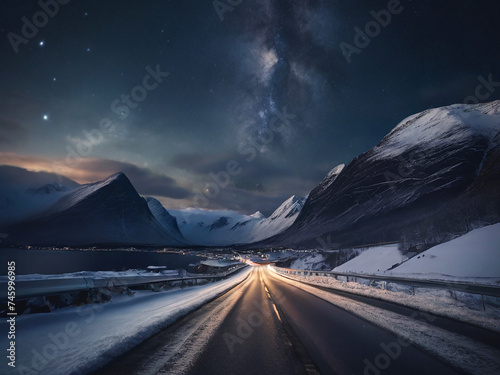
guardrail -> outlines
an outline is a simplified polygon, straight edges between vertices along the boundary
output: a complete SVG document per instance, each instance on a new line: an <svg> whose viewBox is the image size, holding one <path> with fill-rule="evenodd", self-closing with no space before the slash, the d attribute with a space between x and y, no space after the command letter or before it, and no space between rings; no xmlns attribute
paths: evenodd
<svg viewBox="0 0 500 375"><path fill-rule="evenodd" d="M22 300L35 297L56 295L66 293L71 293L90 290L95 288L118 287L129 287L166 282L195 280L202 279L212 280L217 279L222 279L247 266L243 264L224 273L218 274L186 274L186 276L174 276L170 275L164 276L152 276L146 275L113 277L105 278L93 278L83 277L31 280L15 281L16 291L16 300ZM7 281L0 281L0 303L6 303L7 299Z"/></svg>
<svg viewBox="0 0 500 375"><path fill-rule="evenodd" d="M360 274L354 273L345 273L329 271L309 271L284 268L273 266L277 273L301 276L321 276L332 277L340 281L348 281L358 282L358 279L368 280L368 286L375 281L381 281L383 290L387 286L382 283L393 283L413 287L446 289L454 291L463 292L485 296L500 297L500 286L484 284L470 283L457 281L429 280L416 279L393 276Z"/></svg>

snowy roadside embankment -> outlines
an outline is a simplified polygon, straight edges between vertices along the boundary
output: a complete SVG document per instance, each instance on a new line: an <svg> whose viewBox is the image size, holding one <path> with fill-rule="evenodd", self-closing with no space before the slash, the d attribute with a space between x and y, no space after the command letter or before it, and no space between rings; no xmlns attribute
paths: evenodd
<svg viewBox="0 0 500 375"><path fill-rule="evenodd" d="M16 317L16 369L9 367L5 364L0 372L4 374L48 374L53 375L62 374L66 375L87 373L97 369L185 315L220 295L245 280L252 269L247 268L224 280L204 285L156 293L145 291L139 291L133 296L122 295L105 304L93 304L76 307L66 308L49 313L20 316ZM7 322L3 320L0 324L1 332L8 332ZM6 341L2 346L8 348Z"/></svg>
<svg viewBox="0 0 500 375"><path fill-rule="evenodd" d="M283 279L295 286L321 298L377 325L383 328L397 336L397 340L391 343L381 343L384 345L398 348L398 353L404 350L405 346L413 344L470 374L500 374L500 351L486 345L476 342L469 338L456 333L450 332L430 324L434 318L424 312L416 312L414 316L408 317L328 292L278 274L270 267L272 277ZM417 317L423 317L428 321L416 320ZM374 358L367 358L369 362Z"/></svg>
<svg viewBox="0 0 500 375"><path fill-rule="evenodd" d="M373 247L366 249L359 255L332 270L336 272L357 273L424 279L431 280L460 281L487 284L500 285L500 223L475 229L461 236L449 241L435 246L409 259L399 251L397 244Z"/></svg>
<svg viewBox="0 0 500 375"><path fill-rule="evenodd" d="M484 297L486 304L486 310L483 309L481 296L442 289L428 288L418 288L392 283L384 283L384 290L373 285L367 285L360 282L343 281L327 276L310 276L286 275L287 278L307 283L367 297L391 302L437 315L451 318L488 329L500 333L500 301L493 297ZM270 270L276 271L270 266Z"/></svg>
<svg viewBox="0 0 500 375"><path fill-rule="evenodd" d="M149 270L139 270L131 269L133 270L117 271L83 271L71 273L53 274L37 274L17 275L15 280L20 281L49 280L64 279L89 278L90 279L117 279L123 277L153 277L164 278L170 276L174 277L179 275L179 270L161 270L158 272L152 272ZM0 276L0 282L8 280L7 276ZM153 265L150 269L155 269Z"/></svg>

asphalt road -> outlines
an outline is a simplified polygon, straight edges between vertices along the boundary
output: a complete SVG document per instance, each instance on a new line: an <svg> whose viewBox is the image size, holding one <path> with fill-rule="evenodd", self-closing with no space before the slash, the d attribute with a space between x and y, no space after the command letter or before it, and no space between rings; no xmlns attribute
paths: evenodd
<svg viewBox="0 0 500 375"><path fill-rule="evenodd" d="M305 347L322 374L372 374L396 375L447 374L457 374L457 371L417 348L401 341L394 335L336 306L291 285L281 279L269 275L267 268L261 268L263 281L271 292L286 319Z"/></svg>
<svg viewBox="0 0 500 375"><path fill-rule="evenodd" d="M224 320L218 331L213 335L205 349L190 369L188 374L273 374L296 374L305 373L305 369L289 342L270 298L261 278L261 271L263 267L255 267L251 276L251 281L234 307Z"/></svg>
<svg viewBox="0 0 500 375"><path fill-rule="evenodd" d="M255 267L247 280L224 295L208 304L119 358L97 373L102 374L180 374L300 374L304 373L374 375L405 374L458 374L455 370L414 346L409 346L390 333L338 307L289 284L280 278L269 275L267 267Z"/></svg>

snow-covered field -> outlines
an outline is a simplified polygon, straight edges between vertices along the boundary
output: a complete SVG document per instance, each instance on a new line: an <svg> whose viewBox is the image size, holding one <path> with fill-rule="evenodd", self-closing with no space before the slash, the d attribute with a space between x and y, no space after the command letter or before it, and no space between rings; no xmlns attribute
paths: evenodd
<svg viewBox="0 0 500 375"><path fill-rule="evenodd" d="M36 374L65 375L89 372L98 368L136 345L189 312L197 308L243 281L251 271L250 267L227 279L204 285L155 293L147 291L136 292L134 296L122 295L105 304L93 304L62 309L49 313L20 316L16 317L16 348L17 356L16 369L2 365L2 374ZM5 318L0 323L0 332L8 332L8 325ZM2 348L8 348L6 335L2 335Z"/></svg>
<svg viewBox="0 0 500 375"><path fill-rule="evenodd" d="M391 273L398 276L405 275L409 277L420 277L427 278L427 274L435 274L448 275L460 278L476 277L493 278L500 280L500 223L495 224L476 229L462 236L450 241L436 246L429 249L418 256L411 259L392 270Z"/></svg>
<svg viewBox="0 0 500 375"><path fill-rule="evenodd" d="M392 276L426 279L435 279L476 282L500 285L500 223L498 223L473 230L464 235L442 244L433 247L409 259L400 253L397 245L389 245L369 248L353 259L337 267L333 271L338 272L394 275ZM389 271L396 263L400 265Z"/></svg>

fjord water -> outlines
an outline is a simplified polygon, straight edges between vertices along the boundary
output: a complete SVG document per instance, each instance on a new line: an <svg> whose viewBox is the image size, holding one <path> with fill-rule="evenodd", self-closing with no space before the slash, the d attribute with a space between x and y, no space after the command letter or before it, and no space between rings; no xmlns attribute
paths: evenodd
<svg viewBox="0 0 500 375"><path fill-rule="evenodd" d="M97 250L52 250L30 249L0 248L0 275L7 275L7 262L16 261L16 275L31 274L57 274L84 271L119 271L131 269L144 269L149 266L165 266L169 269L188 268L189 264L197 263L205 258L194 255L185 255L178 253L171 253L151 251Z"/></svg>

